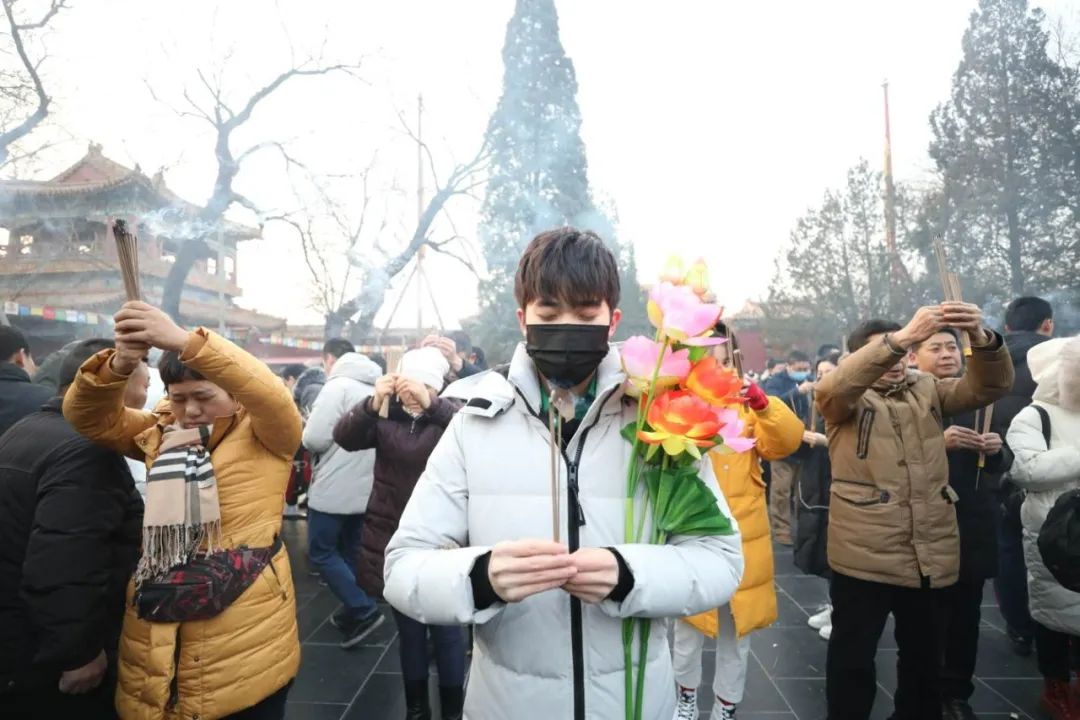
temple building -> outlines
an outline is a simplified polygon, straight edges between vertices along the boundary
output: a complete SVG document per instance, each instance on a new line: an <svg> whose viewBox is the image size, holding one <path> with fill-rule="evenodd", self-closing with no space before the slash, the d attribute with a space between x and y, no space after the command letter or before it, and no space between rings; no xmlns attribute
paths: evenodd
<svg viewBox="0 0 1080 720"><path fill-rule="evenodd" d="M205 325L247 345L273 333L285 333L285 320L238 307L234 302L241 294L236 247L241 241L259 239L261 230L227 221L209 225L199 219L200 208L178 197L166 187L162 172L148 178L137 166L132 170L104 156L100 145L91 144L86 155L53 179L45 181L0 181L0 301L8 320L30 334L41 351L50 351L73 339L110 333L111 315L124 303L125 295L111 228L114 220L123 217L138 236L140 280L143 297L150 303L161 303L163 287L180 242L195 236L206 240L217 256L198 262L187 276L180 311L188 325Z"/></svg>

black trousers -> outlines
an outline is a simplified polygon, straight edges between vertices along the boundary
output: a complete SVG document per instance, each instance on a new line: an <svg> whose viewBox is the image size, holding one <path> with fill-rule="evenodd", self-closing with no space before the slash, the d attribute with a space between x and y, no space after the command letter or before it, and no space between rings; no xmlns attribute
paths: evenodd
<svg viewBox="0 0 1080 720"><path fill-rule="evenodd" d="M963 579L955 585L940 591L940 624L942 656L940 685L943 698L969 700L974 692L973 678L975 670L980 626L984 579Z"/></svg>
<svg viewBox="0 0 1080 720"><path fill-rule="evenodd" d="M1080 642L1079 638L1052 630L1036 622L1035 627L1035 643L1039 670L1043 678L1068 682L1070 678L1070 668L1075 658L1075 653Z"/></svg>
<svg viewBox="0 0 1080 720"><path fill-rule="evenodd" d="M88 694L70 695L59 692L57 679L46 687L38 687L33 689L5 688L6 692L0 692L0 718L7 720L48 720L63 718L69 718L81 720L114 720L118 718L114 704L115 684L104 682Z"/></svg>
<svg viewBox="0 0 1080 720"><path fill-rule="evenodd" d="M939 682L940 647L939 634L936 627L940 590L908 588L866 581L835 573L830 584L833 629L828 648L826 666L826 691L829 720L867 720L871 713L876 691L875 654L889 613L895 616L895 636L898 648L898 685L895 695L895 720L925 720L941 716L941 698Z"/></svg>
<svg viewBox="0 0 1080 720"><path fill-rule="evenodd" d="M223 720L283 720L285 714L287 697L292 685L292 681L287 685L255 705L225 717Z"/></svg>

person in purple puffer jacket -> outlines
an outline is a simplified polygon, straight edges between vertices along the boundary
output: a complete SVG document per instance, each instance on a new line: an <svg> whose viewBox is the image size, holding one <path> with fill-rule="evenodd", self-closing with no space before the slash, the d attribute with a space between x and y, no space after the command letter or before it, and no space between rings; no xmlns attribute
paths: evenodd
<svg viewBox="0 0 1080 720"><path fill-rule="evenodd" d="M460 405L438 396L450 367L442 353L432 346L405 353L398 373L384 376L376 382L374 395L357 405L340 419L334 429L334 441L346 451L375 449L374 482L366 513L360 551L355 563L356 583L370 595L381 597L383 592L384 553L430 456ZM400 637L401 663L407 703L407 720L430 720L431 714L428 693L428 633L432 636L439 674L442 720L460 720L463 711L465 643L462 627L424 625L394 610L394 615Z"/></svg>

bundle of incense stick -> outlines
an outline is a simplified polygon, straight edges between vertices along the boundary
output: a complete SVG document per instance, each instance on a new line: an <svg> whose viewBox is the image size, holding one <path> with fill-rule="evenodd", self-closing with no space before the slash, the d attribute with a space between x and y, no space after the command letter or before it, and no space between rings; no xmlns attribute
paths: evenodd
<svg viewBox="0 0 1080 720"><path fill-rule="evenodd" d="M947 257L941 239L935 239L933 243L945 300L953 302L962 302L962 292L958 274L948 271ZM960 333L960 341L965 357L970 357L971 353L970 340L966 333Z"/></svg>
<svg viewBox="0 0 1080 720"><path fill-rule="evenodd" d="M117 252L127 299L129 301L141 300L140 285L139 281L138 244L137 237L128 230L126 223L123 219L116 219L112 228L117 247Z"/></svg>
<svg viewBox="0 0 1080 720"><path fill-rule="evenodd" d="M981 434L985 435L990 432L992 417L993 415L994 405L988 405L983 411ZM978 468L985 468L986 456L985 452L980 452L978 460Z"/></svg>
<svg viewBox="0 0 1080 720"><path fill-rule="evenodd" d="M553 404L549 408L550 456L551 489L552 503L553 537L554 542L560 542L561 499L560 474L562 462L559 456L561 451L561 418Z"/></svg>

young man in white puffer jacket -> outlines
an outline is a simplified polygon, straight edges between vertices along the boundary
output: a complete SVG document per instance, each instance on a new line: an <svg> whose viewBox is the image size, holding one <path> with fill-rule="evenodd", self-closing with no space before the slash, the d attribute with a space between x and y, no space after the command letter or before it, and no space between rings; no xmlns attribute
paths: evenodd
<svg viewBox="0 0 1080 720"><path fill-rule="evenodd" d="M566 228L541 234L526 249L515 280L519 322L528 342L517 349L506 376L495 371L471 379L471 401L454 419L429 460L387 551L385 596L396 609L426 624L476 624L475 647L464 714L470 720L612 720L625 717L622 619L688 616L726 604L740 583L743 567L740 537L674 537L665 545L625 544L623 519L630 446L619 431L636 417L634 401L624 395L620 356L607 344L620 319L618 270L614 257L595 234ZM675 707L674 679L665 623L656 622L650 635L642 718L671 718ZM572 420L564 423L560 486L560 536L568 543L554 543L546 387L570 387L578 399ZM717 486L706 462L700 473L710 489ZM718 496L719 508L730 518L726 502Z"/></svg>
<svg viewBox="0 0 1080 720"><path fill-rule="evenodd" d="M1015 454L1011 475L1013 481L1027 491L1021 512L1028 577L1031 614L1036 623L1035 641L1040 671L1046 681L1041 703L1054 720L1080 720L1080 699L1070 695L1070 643L1080 642L1080 594L1062 587L1045 566L1037 545L1038 535L1049 512L1061 494L1080 486L1080 337L1049 340L1030 349L1027 356L1033 379L1038 385L1031 405L1017 413L1008 431L1007 442ZM1037 408L1041 408L1049 420L1050 442L1046 443L1043 421Z"/></svg>

